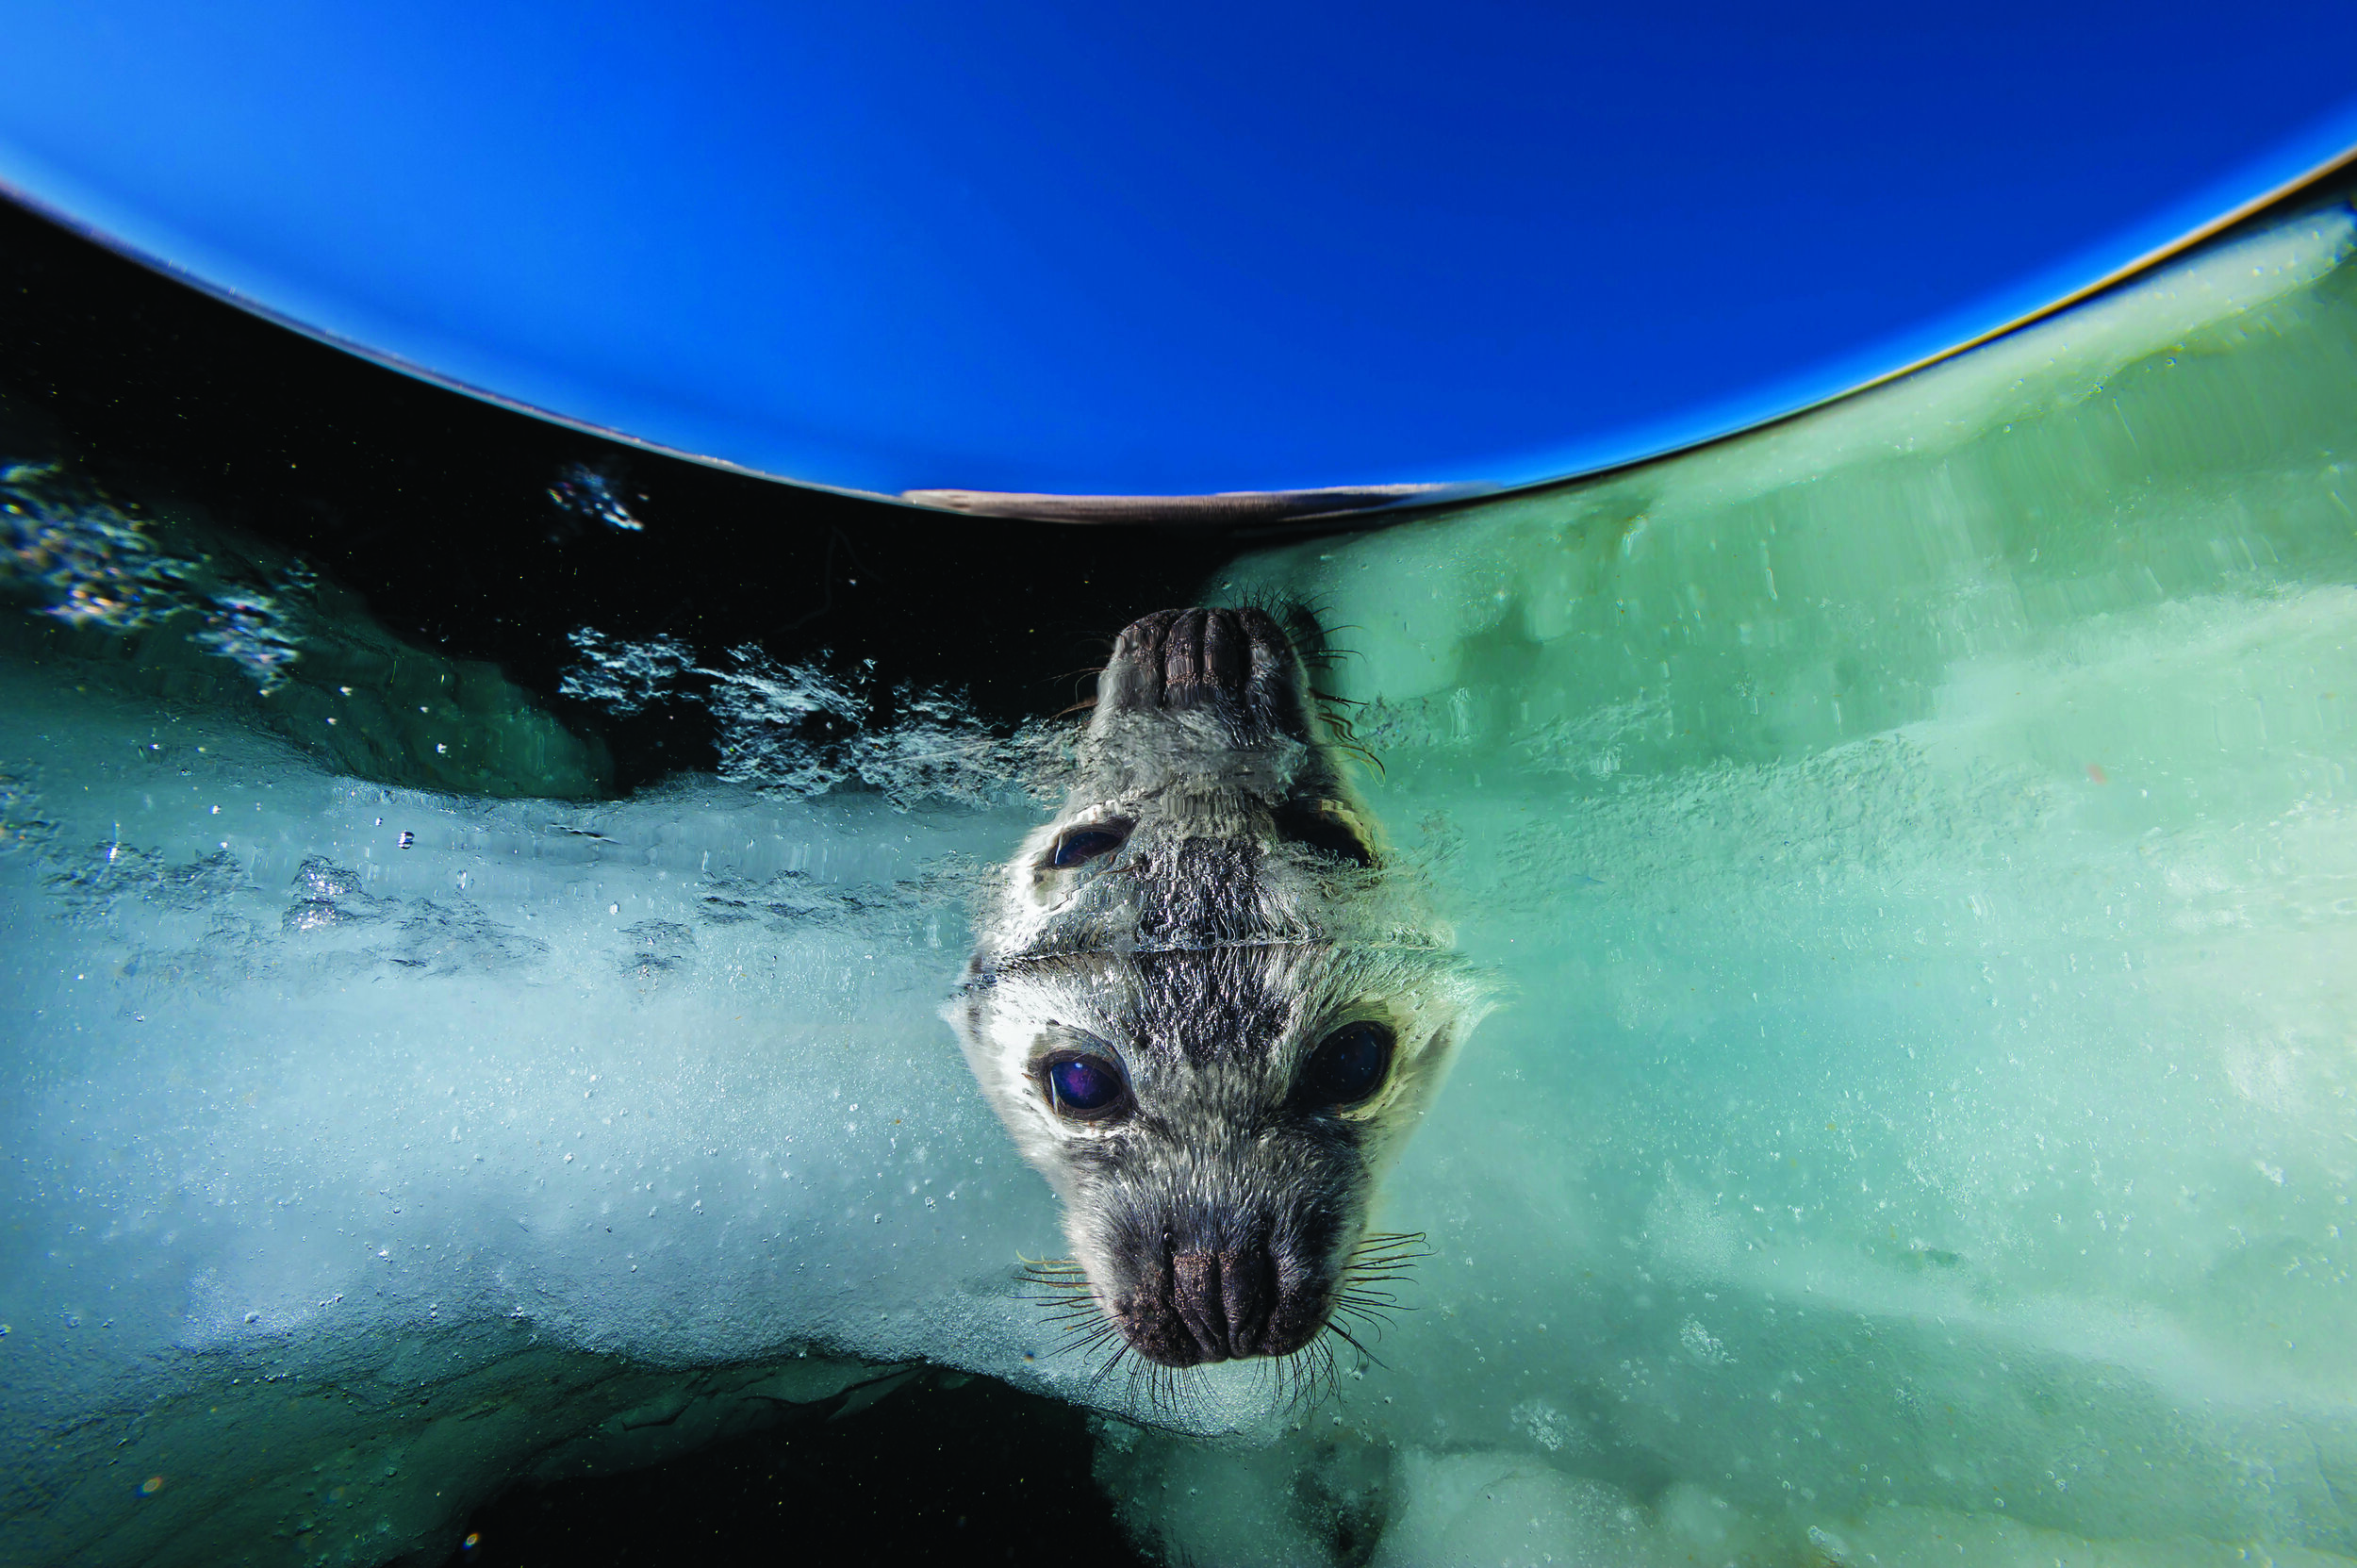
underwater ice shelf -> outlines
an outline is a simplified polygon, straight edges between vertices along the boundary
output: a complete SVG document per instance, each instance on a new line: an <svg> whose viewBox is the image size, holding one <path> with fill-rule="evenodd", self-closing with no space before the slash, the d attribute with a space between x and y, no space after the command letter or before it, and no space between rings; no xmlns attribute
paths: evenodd
<svg viewBox="0 0 2357 1568"><path fill-rule="evenodd" d="M1098 1473L1143 1539L1190 1562L1560 1562L2316 1564L2357 1559L2357 270L2337 207L2213 249L2089 306L1805 420L1607 480L1239 560L1208 592L1306 597L1337 627L1378 812L1507 988L1395 1179L1384 1224L1434 1238L1382 1342L1315 1408L1274 1408L1238 1373L1169 1419L1058 1353L1013 1265L1058 1247L1052 1206L985 1113L934 1010L964 951L967 880L1033 818L1012 786L989 806L709 781L608 804L447 795L344 778L292 753L241 707L136 696L18 658L0 695L5 1201L0 1257L7 1554L31 1561L369 1561L439 1551L452 1520L504 1477L640 1462L922 1358L1107 1406ZM387 740L453 759L500 718L476 703Z"/></svg>

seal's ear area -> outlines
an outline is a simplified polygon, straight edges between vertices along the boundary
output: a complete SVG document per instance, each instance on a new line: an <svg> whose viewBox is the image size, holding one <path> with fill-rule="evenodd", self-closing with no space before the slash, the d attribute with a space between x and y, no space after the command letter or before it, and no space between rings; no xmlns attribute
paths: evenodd
<svg viewBox="0 0 2357 1568"><path fill-rule="evenodd" d="M1403 1019L1401 1077L1403 1108L1419 1118L1438 1094L1464 1045L1479 1024L1499 1003L1489 974L1451 956L1441 959L1437 970L1426 977L1411 1019Z"/></svg>

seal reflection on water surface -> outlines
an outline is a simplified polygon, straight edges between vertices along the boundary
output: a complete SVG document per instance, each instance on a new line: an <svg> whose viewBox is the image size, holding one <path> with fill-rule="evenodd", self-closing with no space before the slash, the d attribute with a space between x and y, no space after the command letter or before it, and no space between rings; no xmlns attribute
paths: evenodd
<svg viewBox="0 0 2357 1568"><path fill-rule="evenodd" d="M1343 740L1311 689L1302 652L1275 617L1257 609L1194 609L1148 615L1122 633L1106 666L1064 804L1007 866L950 1015L981 1087L1029 1159L1061 1194L1073 1260L1040 1276L1070 1290L1080 1342L1168 1368L1303 1352L1343 1313L1371 1305L1410 1240L1367 1233L1373 1189L1439 1087L1450 1060L1489 1003L1404 877L1389 867L1372 818L1347 777Z"/></svg>

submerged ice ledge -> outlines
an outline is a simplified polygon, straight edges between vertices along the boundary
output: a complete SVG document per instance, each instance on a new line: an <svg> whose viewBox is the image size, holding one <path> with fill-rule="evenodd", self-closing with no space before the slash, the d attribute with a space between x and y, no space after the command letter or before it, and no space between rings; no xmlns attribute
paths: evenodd
<svg viewBox="0 0 2357 1568"><path fill-rule="evenodd" d="M28 1560L277 1560L290 1542L352 1561L445 1550L444 1528L518 1467L638 1462L757 1416L766 1401L819 1399L920 1359L1060 1391L1084 1377L1021 1290L1017 1260L1055 1250L1055 1212L978 1099L937 1009L964 955L966 879L1029 824L1011 812L899 813L874 795L816 802L712 784L602 806L458 800L334 779L238 727L108 701L20 666L5 671L0 748L16 781L0 888L11 1090L0 1120L9 1226L0 1243L10 1553ZM320 1462L363 1484L367 1506L321 1504Z"/></svg>

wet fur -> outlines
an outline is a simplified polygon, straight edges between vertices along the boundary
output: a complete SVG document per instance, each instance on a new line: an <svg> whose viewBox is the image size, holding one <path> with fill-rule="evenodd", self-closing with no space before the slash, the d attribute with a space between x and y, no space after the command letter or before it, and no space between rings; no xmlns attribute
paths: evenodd
<svg viewBox="0 0 2357 1568"><path fill-rule="evenodd" d="M1169 1301L1207 1287L1171 1274L1260 1246L1272 1272L1266 1286L1226 1286L1271 1297L1261 1338L1287 1346L1271 1375L1302 1392L1330 1364L1332 1337L1357 1343L1336 1315L1382 1310L1382 1289L1415 1248L1367 1233L1376 1187L1489 1002L1409 878L1394 868L1351 777L1348 751L1297 650L1315 623L1231 619L1222 651L1198 655L1230 681L1208 697L1179 681L1196 653L1166 613L1134 625L1115 648L1064 804L1007 863L959 996L947 1011L981 1088L1025 1154L1063 1197L1072 1262L1042 1266L1041 1282L1078 1340L1113 1370L1126 1363L1162 1398L1178 1398L1185 1359L1204 1352L1173 1327ZM1307 1056L1339 1026L1379 1019L1396 1037L1390 1074L1371 1098L1343 1110L1304 1114L1288 1099ZM1110 1127L1060 1115L1042 1088L1042 1055L1074 1040L1113 1048L1127 1070L1134 1110ZM1117 853L1070 870L1049 864L1063 834L1117 819L1136 824ZM1312 818L1329 840L1343 832L1369 851L1368 867L1299 840L1298 825ZM1238 624L1251 629L1248 673L1235 640Z"/></svg>

